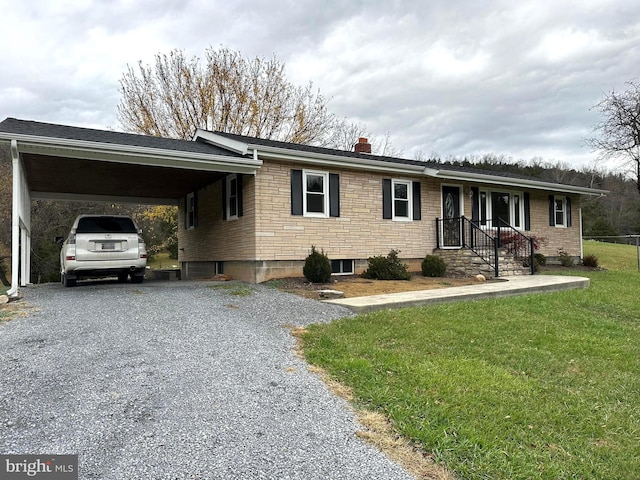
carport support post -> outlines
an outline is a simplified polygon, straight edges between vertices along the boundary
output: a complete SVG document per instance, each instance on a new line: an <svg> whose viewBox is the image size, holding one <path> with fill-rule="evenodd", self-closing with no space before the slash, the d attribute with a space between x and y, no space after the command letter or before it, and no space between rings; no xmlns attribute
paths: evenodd
<svg viewBox="0 0 640 480"><path fill-rule="evenodd" d="M30 283L30 262L31 240L29 232L26 228L22 228L20 234L21 232L21 266L20 264L21 272L20 277L21 283L19 284L23 287Z"/></svg>
<svg viewBox="0 0 640 480"><path fill-rule="evenodd" d="M11 144L13 193L12 198L12 254L11 287L7 294L13 297L18 296L20 286L25 286L29 283L30 273L30 209L31 199L26 180L20 159L17 141L12 139Z"/></svg>
<svg viewBox="0 0 640 480"><path fill-rule="evenodd" d="M19 161L19 157L16 140L11 140L12 171L12 236L11 287L7 293L10 296L17 296L19 289L19 271L20 245L19 203L20 205L19 190L20 182Z"/></svg>

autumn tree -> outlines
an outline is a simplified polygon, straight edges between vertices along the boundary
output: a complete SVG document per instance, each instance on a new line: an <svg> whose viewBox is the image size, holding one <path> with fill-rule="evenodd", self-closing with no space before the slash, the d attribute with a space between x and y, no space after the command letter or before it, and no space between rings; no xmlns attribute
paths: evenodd
<svg viewBox="0 0 640 480"><path fill-rule="evenodd" d="M154 254L164 250L168 251L170 259L178 259L177 218L177 207L173 206L162 205L147 208L136 215L136 221L139 227L143 228L143 235L147 248L148 254Z"/></svg>
<svg viewBox="0 0 640 480"><path fill-rule="evenodd" d="M620 92L613 90L605 96L603 100L595 106L601 112L603 119L594 128L594 136L587 140L589 144L601 153L602 158L620 160L623 166L630 167L635 175L637 188L640 192L640 82L627 82L627 90Z"/></svg>
<svg viewBox="0 0 640 480"><path fill-rule="evenodd" d="M118 107L119 120L125 130L150 135L187 139L192 137L196 128L200 128L290 142L338 148L344 146L344 132L363 131L363 126L354 126L328 112L326 98L313 88L312 83L296 87L285 78L285 65L274 57L247 59L238 52L226 48L214 49L210 47L206 50L204 63L197 57L188 58L182 50L174 50L167 54L156 54L154 67L139 62L136 68L129 66L120 81L121 101ZM358 137L353 137L350 144L354 144Z"/></svg>

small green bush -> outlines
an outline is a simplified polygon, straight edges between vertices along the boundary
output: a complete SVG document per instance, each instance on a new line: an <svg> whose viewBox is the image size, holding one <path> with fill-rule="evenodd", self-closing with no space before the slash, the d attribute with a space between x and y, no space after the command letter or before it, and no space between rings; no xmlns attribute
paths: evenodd
<svg viewBox="0 0 640 480"><path fill-rule="evenodd" d="M558 249L558 258L562 266L567 267L573 267L574 265L574 260L562 247Z"/></svg>
<svg viewBox="0 0 640 480"><path fill-rule="evenodd" d="M421 267L423 276L428 277L442 277L446 271L446 263L441 257L433 255L427 255L422 262Z"/></svg>
<svg viewBox="0 0 640 480"><path fill-rule="evenodd" d="M547 261L547 259L545 255L541 253L535 253L534 256L534 261L540 266L545 266Z"/></svg>
<svg viewBox="0 0 640 480"><path fill-rule="evenodd" d="M582 262L584 266L594 268L598 268L599 264L599 262L597 256L593 255L586 255L585 257L584 255Z"/></svg>
<svg viewBox="0 0 640 480"><path fill-rule="evenodd" d="M320 252L316 250L315 246L312 246L311 252L305 260L305 264L303 268L303 274L307 280L313 283L327 283L330 281L331 273L331 263L328 257L321 250Z"/></svg>
<svg viewBox="0 0 640 480"><path fill-rule="evenodd" d="M408 270L408 265L402 263L398 257L399 251L392 249L386 257L380 256L370 257L368 260L368 268L363 272L362 277L370 279L389 280L408 280L412 277Z"/></svg>

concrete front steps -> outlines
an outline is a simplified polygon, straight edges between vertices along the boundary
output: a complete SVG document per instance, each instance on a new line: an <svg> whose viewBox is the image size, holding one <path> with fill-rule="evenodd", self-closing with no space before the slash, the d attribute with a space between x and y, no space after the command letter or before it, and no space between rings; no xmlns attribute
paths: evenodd
<svg viewBox="0 0 640 480"><path fill-rule="evenodd" d="M495 273L493 267L489 265L470 249L462 248L460 249L435 249L433 254L441 257L447 263L447 274L455 276L473 276L481 274L488 278L493 278ZM498 249L499 261L499 277L503 277L525 275L531 275L530 267L524 267L521 263L517 261L503 249Z"/></svg>

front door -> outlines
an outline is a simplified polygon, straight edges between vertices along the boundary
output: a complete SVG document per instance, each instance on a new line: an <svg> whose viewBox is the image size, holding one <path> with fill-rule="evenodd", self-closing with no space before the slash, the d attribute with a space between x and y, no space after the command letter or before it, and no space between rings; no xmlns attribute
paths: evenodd
<svg viewBox="0 0 640 480"><path fill-rule="evenodd" d="M460 187L456 186L442 186L442 213L443 217L442 228L443 247L462 247L462 221L460 213L460 197L461 199Z"/></svg>

